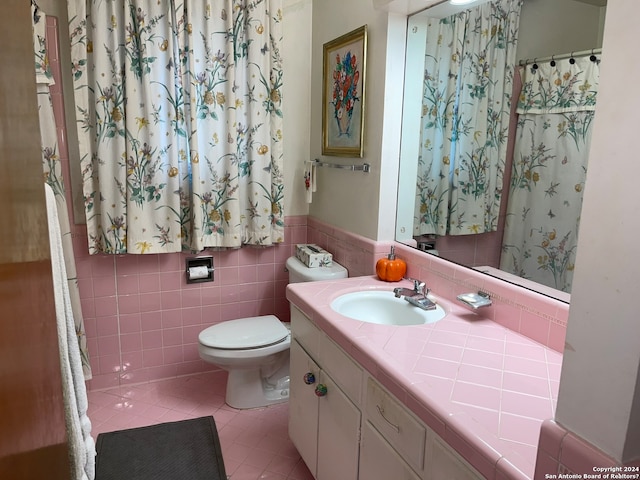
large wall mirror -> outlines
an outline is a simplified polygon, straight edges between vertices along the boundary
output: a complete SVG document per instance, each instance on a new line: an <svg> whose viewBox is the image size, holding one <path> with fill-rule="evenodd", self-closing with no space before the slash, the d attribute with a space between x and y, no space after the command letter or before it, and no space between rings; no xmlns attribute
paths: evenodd
<svg viewBox="0 0 640 480"><path fill-rule="evenodd" d="M491 25L491 1L483 0L470 6L454 7L446 2L409 16L396 240L478 270L564 300L569 301L592 121L594 115L607 0L523 0L517 23ZM486 50L471 50L484 42L502 43L503 52L485 54ZM500 95L513 105L500 117L496 107ZM491 75L496 69L503 69L495 75L508 80L501 88ZM476 34L475 38L462 37L464 28ZM464 118L463 108L479 117ZM517 68L505 69L506 57ZM495 95L495 99L483 104L482 97ZM501 7L517 3L501 0ZM474 64L464 66L464 55ZM465 72L473 70L474 77L464 77ZM466 28L460 26L465 15ZM482 15L490 20L485 24Z"/></svg>

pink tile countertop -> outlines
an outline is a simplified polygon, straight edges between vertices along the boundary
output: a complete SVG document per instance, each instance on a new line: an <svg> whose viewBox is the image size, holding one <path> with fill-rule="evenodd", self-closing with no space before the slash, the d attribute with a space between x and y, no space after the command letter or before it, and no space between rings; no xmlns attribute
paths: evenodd
<svg viewBox="0 0 640 480"><path fill-rule="evenodd" d="M410 282L389 283L380 281L374 275L338 280L291 284L287 287L287 299L299 308L321 329L357 361L374 377L488 479L533 479L540 427L543 421L554 417L562 360L561 354L487 319L480 318L470 307L439 298L436 291L430 296L448 312L445 318L433 324L410 326L392 326L373 324L348 318L334 312L330 307L331 302L341 294L364 290L391 290L398 286L410 286Z"/></svg>

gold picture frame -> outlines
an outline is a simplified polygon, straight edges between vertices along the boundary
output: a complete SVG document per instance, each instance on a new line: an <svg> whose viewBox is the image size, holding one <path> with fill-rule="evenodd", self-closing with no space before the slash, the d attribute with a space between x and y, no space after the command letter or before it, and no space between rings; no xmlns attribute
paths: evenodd
<svg viewBox="0 0 640 480"><path fill-rule="evenodd" d="M322 154L332 156L363 157L366 58L367 44L367 24L323 45L323 105L322 128L323 137Z"/></svg>

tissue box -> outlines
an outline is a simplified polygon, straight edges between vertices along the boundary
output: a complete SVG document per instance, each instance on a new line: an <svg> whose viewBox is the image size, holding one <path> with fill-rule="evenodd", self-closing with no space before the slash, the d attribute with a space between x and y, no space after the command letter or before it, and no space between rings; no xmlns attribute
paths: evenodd
<svg viewBox="0 0 640 480"><path fill-rule="evenodd" d="M296 257L305 264L309 268L323 267L332 266L332 254L326 251L317 245L315 244L296 244Z"/></svg>

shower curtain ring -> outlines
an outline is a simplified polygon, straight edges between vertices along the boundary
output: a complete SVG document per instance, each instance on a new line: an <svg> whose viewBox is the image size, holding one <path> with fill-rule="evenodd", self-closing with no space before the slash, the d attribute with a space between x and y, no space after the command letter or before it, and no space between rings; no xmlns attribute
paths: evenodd
<svg viewBox="0 0 640 480"><path fill-rule="evenodd" d="M574 52L571 52L571 53L570 57L569 62L571 65L575 64L575 60L573 56Z"/></svg>
<svg viewBox="0 0 640 480"><path fill-rule="evenodd" d="M538 59L534 58L532 67L535 71L536 70L538 69L537 60Z"/></svg>
<svg viewBox="0 0 640 480"><path fill-rule="evenodd" d="M594 49L591 50L590 61L595 62L597 61L597 58L595 54L594 53Z"/></svg>
<svg viewBox="0 0 640 480"><path fill-rule="evenodd" d="M552 66L550 67L554 67L556 66L556 62L554 57L552 54L550 65Z"/></svg>

